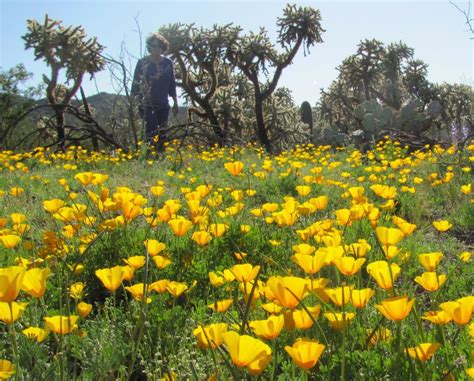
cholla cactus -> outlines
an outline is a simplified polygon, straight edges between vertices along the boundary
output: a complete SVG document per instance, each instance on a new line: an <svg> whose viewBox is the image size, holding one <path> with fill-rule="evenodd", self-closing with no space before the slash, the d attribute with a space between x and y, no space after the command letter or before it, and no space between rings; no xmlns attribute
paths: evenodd
<svg viewBox="0 0 474 381"><path fill-rule="evenodd" d="M323 41L321 36L324 31L320 23L321 19L319 11L308 7L299 7L288 5L283 11L283 16L276 21L279 29L277 44L273 43L263 27L256 33L242 34L242 28L231 24L220 26L215 25L210 29L198 28L193 25L175 24L160 28L160 33L167 38L171 46L169 52L177 64L178 85L183 89L192 106L191 111L200 117L208 120L212 127L219 143L225 142L234 131L237 137L246 136L245 123L253 128L252 134L267 151L272 151L275 144L273 137L278 139L282 134L278 131L272 131L272 128L280 128L287 117L280 114L276 116L274 106L282 100L276 94L277 86L283 70L290 65L301 47L307 52L310 47ZM298 117L294 120L299 123Z"/></svg>
<svg viewBox="0 0 474 381"><path fill-rule="evenodd" d="M51 69L50 77L44 75L43 79L46 84L47 98L55 113L56 119L56 127L59 147L64 148L65 137L64 120L64 107L69 104L72 98L79 88L86 73L93 75L104 68L105 62L101 55L104 47L98 43L96 38L87 38L85 31L81 26L73 26L65 27L61 25L61 21L51 19L47 14L42 24L35 20L27 20L27 27L28 31L23 37L26 49L33 48L36 60L43 59ZM66 84L58 84L59 75L62 70L66 79Z"/></svg>

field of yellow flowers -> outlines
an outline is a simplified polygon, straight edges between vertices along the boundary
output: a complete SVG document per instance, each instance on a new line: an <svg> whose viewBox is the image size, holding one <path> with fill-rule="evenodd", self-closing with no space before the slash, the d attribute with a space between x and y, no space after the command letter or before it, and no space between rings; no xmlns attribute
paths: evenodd
<svg viewBox="0 0 474 381"><path fill-rule="evenodd" d="M472 176L474 141L464 149L433 147L411 152L396 142L385 140L366 153L348 148L335 149L308 145L270 157L254 146L201 149L170 144L161 156L142 157L140 153L92 153L75 146L60 154L40 147L28 153L0 151L0 379L37 380L185 380L243 380L466 380L474 377L473 347L474 267L472 258L474 219Z"/></svg>

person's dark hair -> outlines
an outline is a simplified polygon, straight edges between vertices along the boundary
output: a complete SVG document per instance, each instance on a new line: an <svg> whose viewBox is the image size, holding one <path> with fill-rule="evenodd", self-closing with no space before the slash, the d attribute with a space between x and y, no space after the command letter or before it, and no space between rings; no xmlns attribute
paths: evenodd
<svg viewBox="0 0 474 381"><path fill-rule="evenodd" d="M164 54L169 48L169 43L167 39L165 38L160 34L156 32L154 33L149 35L146 40L146 45L148 50L150 51L151 46L156 45L160 47Z"/></svg>

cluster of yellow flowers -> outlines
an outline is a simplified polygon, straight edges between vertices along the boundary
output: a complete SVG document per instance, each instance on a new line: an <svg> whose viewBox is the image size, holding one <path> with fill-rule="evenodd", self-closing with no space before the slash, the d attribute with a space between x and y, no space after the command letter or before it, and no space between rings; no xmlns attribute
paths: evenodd
<svg viewBox="0 0 474 381"><path fill-rule="evenodd" d="M470 324L474 307L474 296L464 295L454 300L442 300L443 290L457 269L470 261L470 252L460 253L449 274L442 265L442 252L417 252L418 264L425 270L406 280L412 255L402 243L417 231L417 225L396 214L401 194L414 195L421 186L438 187L452 184L457 168L447 165L445 173L423 173L425 162L436 164L440 157L452 157L457 151L438 147L406 154L398 144L387 140L365 155L358 151L348 152L344 163L326 147L304 146L272 158L257 150L257 160L246 162L228 158L245 155L243 148L217 148L197 154L190 150L189 157L204 163L222 162L226 173L213 184L207 181L202 184L189 167L180 173L169 171L166 176L181 185L172 195L170 182L158 180L141 194L124 185L112 190L105 185L111 175L77 170L78 165L108 163L116 165L135 158L134 154L119 152L113 158L103 153L91 154L77 146L60 155L40 148L26 154L0 153L4 171L14 172L33 181L50 182L28 168L28 160L47 166L55 165L72 174L59 179L58 183L67 196L43 200L43 208L57 229L35 231L41 224L28 218L24 211L0 217L0 245L16 263L0 269L0 320L9 326L17 322L28 307L28 298L43 299L49 278L59 268L58 261L68 262L67 297L74 300L74 310L63 305L62 314L42 317L45 325L24 327L23 334L39 343L47 339L49 332L59 335L78 333L81 320L89 317L94 306L85 301L87 286L81 278L87 253L101 236L115 230L133 227L148 231L140 253L125 258L111 267L93 269L97 279L114 297L121 286L143 308L162 293L178 298L205 284L187 284L179 279L153 278L152 274L174 266L178 268L190 264L193 260L172 252L181 241L203 253L212 249L213 241L226 238L231 232L243 240L256 230L265 236L270 248L291 247L280 259L263 252L268 259L265 263L256 263L251 248L235 243L236 251L232 253L236 264L227 268L208 269L209 282L218 295L226 294L233 297L207 301L212 323L199 325L193 331L198 347L229 356L232 363L253 375L262 374L275 357L275 341L284 331L293 332L293 342L283 348L295 364L306 372L317 365L322 356L333 354L324 324L339 333L346 345L349 325L369 313L391 321L398 327L414 311L414 320L421 325L421 320L440 327L452 323L464 328ZM424 332L415 346L403 348L405 354L422 362L429 360L446 343L434 341L435 333ZM292 193L281 200L268 200L264 194L266 181L290 177L297 183ZM393 337L385 323L367 325L366 344L370 348ZM25 185L0 191L0 198L13 204L30 194ZM431 234L438 235L453 229L452 221L432 220ZM9 360L0 360L0 379L14 375L15 367ZM458 196L473 202L470 182L459 187ZM319 338L295 335L316 326ZM460 173L469 173L474 156L470 156ZM177 148L170 144L167 151L171 158ZM168 240L153 239L157 231ZM236 321L233 309L240 312L241 321ZM343 208L333 209L331 204L345 204ZM422 294L424 302L417 305L418 294ZM469 331L472 337L474 328L471 323ZM474 152L473 144L466 151ZM34 232L40 239L32 239Z"/></svg>

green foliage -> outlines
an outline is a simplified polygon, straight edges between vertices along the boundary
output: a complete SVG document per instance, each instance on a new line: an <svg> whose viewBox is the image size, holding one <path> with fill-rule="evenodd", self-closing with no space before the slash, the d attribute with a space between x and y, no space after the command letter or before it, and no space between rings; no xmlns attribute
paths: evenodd
<svg viewBox="0 0 474 381"><path fill-rule="evenodd" d="M29 122L21 121L21 117L34 105L34 98L41 94L42 86L23 88L22 87L33 75L27 71L23 64L19 64L6 71L0 72L0 148L9 149L16 146L20 138L35 128Z"/></svg>
<svg viewBox="0 0 474 381"><path fill-rule="evenodd" d="M414 51L403 43L393 43L386 46L378 40L365 40L360 42L356 53L345 59L338 68L339 76L322 95L316 111L321 117L320 124L323 129L322 140L327 143L347 141L354 143L361 147L377 140L387 133L398 137L408 144L422 146L426 139L441 138L447 140L459 141L466 137L465 128L472 132L472 88L463 85L433 84L427 80L427 65L414 58ZM343 140L337 133L345 135Z"/></svg>

